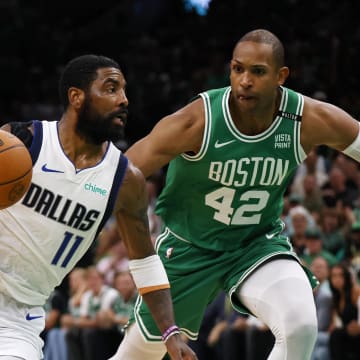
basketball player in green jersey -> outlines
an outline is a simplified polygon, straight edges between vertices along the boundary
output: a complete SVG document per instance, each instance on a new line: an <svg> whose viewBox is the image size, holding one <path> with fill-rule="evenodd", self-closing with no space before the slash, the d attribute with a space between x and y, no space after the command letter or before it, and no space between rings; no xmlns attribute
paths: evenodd
<svg viewBox="0 0 360 360"><path fill-rule="evenodd" d="M276 339L269 360L305 360L310 358L317 333L317 322L312 290L317 284L316 279L300 263L287 237L281 234L284 226L280 219L283 203L283 195L297 167L315 145L325 144L360 161L360 146L359 123L348 114L336 106L315 100L283 87L290 70L284 66L284 49L278 38L268 31L260 29L245 34L235 46L231 60L230 87L203 92L192 102L173 114L161 119L148 136L135 143L127 152L127 156L148 176L169 162L166 184L158 200L157 211L164 223L164 229L157 239L156 249L164 264L170 281L175 310L176 321L182 333L192 339L196 338L205 308L222 288L227 292L235 309L255 315L271 329ZM161 359L165 351L160 335L143 301L139 298L134 314L136 321L129 326L125 339L120 346L120 350L112 359L152 360Z"/></svg>

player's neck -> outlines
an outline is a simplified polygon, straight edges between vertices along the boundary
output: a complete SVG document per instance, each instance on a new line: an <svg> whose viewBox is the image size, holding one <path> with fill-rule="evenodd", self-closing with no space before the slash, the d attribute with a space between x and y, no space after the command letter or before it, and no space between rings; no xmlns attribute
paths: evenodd
<svg viewBox="0 0 360 360"><path fill-rule="evenodd" d="M281 93L279 90L275 99L265 106L251 108L249 109L242 109L237 106L232 106L230 100L230 111L233 121L235 125L241 133L245 134L250 136L259 134L263 132L271 126L276 117L278 113L279 106L281 99Z"/></svg>
<svg viewBox="0 0 360 360"><path fill-rule="evenodd" d="M271 113L267 116L263 114L257 114L253 112L249 113L250 112L246 112L239 114L240 116L233 117L234 123L239 131L244 134L250 136L259 134L263 132L270 127L274 119Z"/></svg>
<svg viewBox="0 0 360 360"><path fill-rule="evenodd" d="M76 133L74 124L62 118L58 125L59 140L64 151L67 156L73 163L76 169L81 169L94 166L101 161L108 145L107 141L99 145L90 143Z"/></svg>

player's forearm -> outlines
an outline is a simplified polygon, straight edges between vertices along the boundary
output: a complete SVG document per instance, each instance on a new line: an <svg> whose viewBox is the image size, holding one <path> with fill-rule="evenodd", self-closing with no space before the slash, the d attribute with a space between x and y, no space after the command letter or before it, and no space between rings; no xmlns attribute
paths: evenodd
<svg viewBox="0 0 360 360"><path fill-rule="evenodd" d="M166 272L159 256L157 255L151 255L151 256L141 259L129 261L129 268L139 293L143 298L149 309L154 319L154 320L162 334L170 327L175 325L172 302L170 291L170 286Z"/></svg>
<svg viewBox="0 0 360 360"><path fill-rule="evenodd" d="M175 322L172 303L170 291L169 289L163 289L144 294L143 298L149 309L152 315L154 320L162 334L168 329L175 324Z"/></svg>

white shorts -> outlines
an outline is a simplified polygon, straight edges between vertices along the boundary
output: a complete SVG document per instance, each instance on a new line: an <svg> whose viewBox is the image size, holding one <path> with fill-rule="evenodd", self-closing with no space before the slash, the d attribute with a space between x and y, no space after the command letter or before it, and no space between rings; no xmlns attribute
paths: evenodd
<svg viewBox="0 0 360 360"><path fill-rule="evenodd" d="M29 306L17 302L0 293L0 358L5 355L18 357L28 360L38 360L43 358L42 347L43 349L43 342L39 335L45 327L45 312L42 306Z"/></svg>

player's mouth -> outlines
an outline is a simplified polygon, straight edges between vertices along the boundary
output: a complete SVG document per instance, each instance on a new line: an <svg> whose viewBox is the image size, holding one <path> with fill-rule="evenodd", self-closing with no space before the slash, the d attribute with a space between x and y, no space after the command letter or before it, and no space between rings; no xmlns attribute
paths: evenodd
<svg viewBox="0 0 360 360"><path fill-rule="evenodd" d="M113 119L113 123L116 125L125 126L125 124L121 117L114 117Z"/></svg>
<svg viewBox="0 0 360 360"><path fill-rule="evenodd" d="M255 98L255 96L242 94L240 94L237 96L238 100L245 101L254 100Z"/></svg>
<svg viewBox="0 0 360 360"><path fill-rule="evenodd" d="M128 111L126 110L121 110L123 111L114 114L113 120L116 125L125 126L127 121Z"/></svg>

